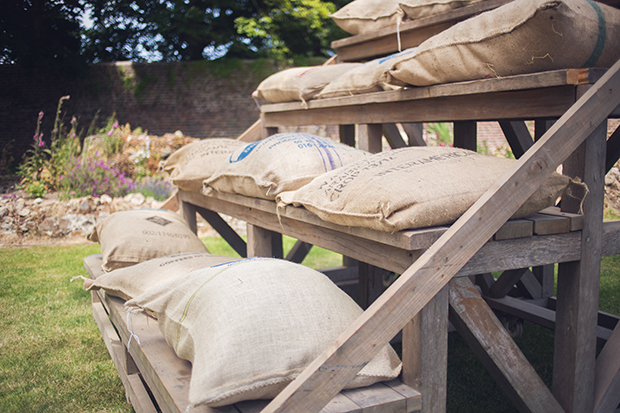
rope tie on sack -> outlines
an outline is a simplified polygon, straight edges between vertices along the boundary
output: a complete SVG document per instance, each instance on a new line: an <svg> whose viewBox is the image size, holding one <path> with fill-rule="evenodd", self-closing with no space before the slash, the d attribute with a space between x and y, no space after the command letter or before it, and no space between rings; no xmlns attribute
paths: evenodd
<svg viewBox="0 0 620 413"><path fill-rule="evenodd" d="M141 344L139 337L132 331L133 327L133 323L131 323L130 322L130 315L134 312L139 310L134 309L127 311L127 318L126 322L127 328L130 333L130 335L129 339L127 343L127 350L129 351L131 341L135 336L136 341L140 346Z"/></svg>

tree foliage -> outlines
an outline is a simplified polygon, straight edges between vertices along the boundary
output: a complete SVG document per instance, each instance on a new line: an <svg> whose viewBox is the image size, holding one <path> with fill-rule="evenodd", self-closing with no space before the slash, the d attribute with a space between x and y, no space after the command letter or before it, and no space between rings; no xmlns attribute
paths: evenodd
<svg viewBox="0 0 620 413"><path fill-rule="evenodd" d="M239 58L265 57L286 58L298 56L329 56L331 40L347 35L333 23L329 15L349 0L324 1L319 0L42 0L4 0L0 13L0 63L19 63L29 66L69 68L77 68L87 62L160 60L169 61L212 59L223 56ZM81 19L86 10L92 23L86 27Z"/></svg>
<svg viewBox="0 0 620 413"><path fill-rule="evenodd" d="M81 42L79 18L84 9L81 0L3 0L0 10L0 63L20 63L25 69L32 68L45 68L49 70L67 71L72 73L84 66L84 60L80 55Z"/></svg>

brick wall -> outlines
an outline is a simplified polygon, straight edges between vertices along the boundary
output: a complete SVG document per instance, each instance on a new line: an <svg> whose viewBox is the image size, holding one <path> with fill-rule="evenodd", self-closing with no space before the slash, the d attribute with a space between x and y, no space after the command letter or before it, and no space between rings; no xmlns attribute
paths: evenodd
<svg viewBox="0 0 620 413"><path fill-rule="evenodd" d="M71 97L63 105L62 110L66 115L66 123L75 115L80 126L87 128L96 116L101 125L115 112L120 124L130 123L132 128L140 127L154 135L161 135L179 130L188 136L199 138L222 137L236 137L259 118L259 110L250 95L260 81L276 70L271 61L242 61L232 60L219 62L145 63L118 62L92 65L84 77L69 80L57 78L45 73L32 73L12 65L0 65L0 150L10 151L16 162L20 160L24 152L30 148L39 111L45 112L41 130L44 134L44 140L49 141L59 97L67 95Z"/></svg>

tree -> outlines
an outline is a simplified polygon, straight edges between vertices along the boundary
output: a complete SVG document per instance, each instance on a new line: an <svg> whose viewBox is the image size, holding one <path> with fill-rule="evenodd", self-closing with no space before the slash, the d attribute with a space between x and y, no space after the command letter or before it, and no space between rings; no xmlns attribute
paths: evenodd
<svg viewBox="0 0 620 413"><path fill-rule="evenodd" d="M4 0L0 12L0 45L3 49L0 53L0 63L19 63L23 68L28 69L44 68L49 71L63 72L72 74L85 66L85 61L80 54L81 43L79 18L85 8L80 0Z"/></svg>
<svg viewBox="0 0 620 413"><path fill-rule="evenodd" d="M334 3L318 0L220 0L216 2L205 0L135 0L129 3L123 0L91 0L94 25L85 32L86 42L84 53L90 61L142 60L197 60L222 56L247 58L270 55L280 57L289 57L295 55L328 55L330 40L346 35L329 19L329 14L335 11Z"/></svg>

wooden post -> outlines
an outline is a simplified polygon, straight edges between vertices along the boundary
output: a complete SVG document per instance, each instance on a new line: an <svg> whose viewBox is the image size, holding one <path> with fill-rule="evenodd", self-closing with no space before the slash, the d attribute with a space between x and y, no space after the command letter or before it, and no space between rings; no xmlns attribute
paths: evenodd
<svg viewBox="0 0 620 413"><path fill-rule="evenodd" d="M473 151L477 151L477 123L474 121L459 121L454 123L454 147L472 150Z"/></svg>
<svg viewBox="0 0 620 413"><path fill-rule="evenodd" d="M263 412L297 412L310 413L320 411L361 369L376 353L381 346L390 341L452 278L535 191L561 163L567 159L596 128L620 103L620 60L580 99L572 106L552 128L463 215L396 280L326 351L317 358L265 408Z"/></svg>
<svg viewBox="0 0 620 413"><path fill-rule="evenodd" d="M448 287L444 287L403 329L402 352L402 360L403 364L402 377L403 382L418 391L422 396L422 413L445 412L446 408L447 383L448 329Z"/></svg>
<svg viewBox="0 0 620 413"><path fill-rule="evenodd" d="M564 163L564 174L574 177L580 177L590 190L583 203L584 220L581 238L581 261L560 263L558 267L556 320L553 383L553 393L566 411L570 413L593 411L594 405L594 371L596 352L596 332L598 308L601 252L602 244L601 240L604 198L604 181L606 130L606 122L602 122L581 146ZM578 212L582 205L576 200L569 198L562 201L562 210L569 212Z"/></svg>
<svg viewBox="0 0 620 413"><path fill-rule="evenodd" d="M347 145L354 147L356 146L355 137L355 125L339 125L339 134L340 142Z"/></svg>
<svg viewBox="0 0 620 413"><path fill-rule="evenodd" d="M247 224L247 257L267 257L282 258L283 254L282 249L282 235L271 231L251 224Z"/></svg>
<svg viewBox="0 0 620 413"><path fill-rule="evenodd" d="M358 141L359 149L365 150L372 153L378 153L382 151L382 143L383 129L382 124L369 124L365 125L358 125Z"/></svg>
<svg viewBox="0 0 620 413"><path fill-rule="evenodd" d="M426 142L424 141L423 134L423 123L403 123L402 125L404 130L408 137L408 146L426 146Z"/></svg>
<svg viewBox="0 0 620 413"><path fill-rule="evenodd" d="M182 215L191 231L197 234L197 226L196 207L193 205L186 202L181 202L181 207Z"/></svg>

